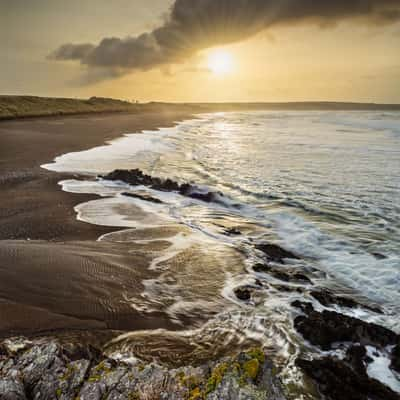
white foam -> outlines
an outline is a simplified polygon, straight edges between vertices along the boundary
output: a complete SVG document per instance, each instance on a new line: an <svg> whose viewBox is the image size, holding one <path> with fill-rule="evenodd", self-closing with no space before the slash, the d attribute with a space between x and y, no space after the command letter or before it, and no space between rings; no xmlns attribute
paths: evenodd
<svg viewBox="0 0 400 400"><path fill-rule="evenodd" d="M137 165L138 157L141 153L145 156L151 155L155 158L157 154L173 150L171 146L160 140L163 135L167 135L174 128L166 128L156 133L127 134L120 138L109 142L105 145L97 147L84 151L68 153L56 158L53 163L41 165L43 168L57 172L96 174L107 173L117 168L124 169L130 169Z"/></svg>
<svg viewBox="0 0 400 400"><path fill-rule="evenodd" d="M396 373L389 368L391 361L387 354L374 348L370 346L367 346L367 353L369 357L373 360L369 365L368 363L367 372L370 377L375 379L381 382L392 389L392 390L400 394L400 376L396 375Z"/></svg>
<svg viewBox="0 0 400 400"><path fill-rule="evenodd" d="M80 204L75 207L79 220L96 225L115 227L132 228L147 228L165 225L173 221L165 216L155 214L152 209L149 213L147 202L137 199L133 199L123 196L95 200ZM132 211L133 206L137 206L137 210Z"/></svg>
<svg viewBox="0 0 400 400"><path fill-rule="evenodd" d="M391 304L395 307L400 305L400 296L399 287L400 273L398 269L400 259L395 257L379 260L372 255L356 247L342 238L324 233L317 228L313 223L307 222L302 218L286 212L279 213L270 215L271 220L275 221L278 233L282 241L283 247L313 259L317 262L320 268L349 286L356 289L365 297L380 303L386 303ZM398 330L400 326L398 321L391 319L390 323L392 328Z"/></svg>

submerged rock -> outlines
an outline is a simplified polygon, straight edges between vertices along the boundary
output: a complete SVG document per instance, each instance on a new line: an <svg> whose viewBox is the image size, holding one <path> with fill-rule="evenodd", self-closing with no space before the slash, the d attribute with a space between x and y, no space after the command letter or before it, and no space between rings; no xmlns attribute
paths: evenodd
<svg viewBox="0 0 400 400"><path fill-rule="evenodd" d="M368 309L371 311L382 314L382 310L377 307L373 307L368 305L361 304L358 302L350 298L336 295L326 290L313 291L309 294L313 297L322 305L327 307L333 305L337 305L341 307L354 308L360 307Z"/></svg>
<svg viewBox="0 0 400 400"><path fill-rule="evenodd" d="M260 273L265 273L270 275L277 279L285 282L307 284L312 284L312 281L304 274L300 272L293 270L278 268L270 265L266 263L258 263L253 266L253 271Z"/></svg>
<svg viewBox="0 0 400 400"><path fill-rule="evenodd" d="M128 363L111 359L92 347L61 344L55 341L47 341L43 339L30 344L23 350L8 354L3 353L0 359L0 399L11 400L24 400L28 399L49 400L59 399L66 400L141 400L154 399L177 400L224 400L255 399L284 400L282 385L273 372L273 366L260 349L253 349L233 357L227 357L217 361L212 361L199 367L188 366L175 369L171 369L152 363L145 363L139 360Z"/></svg>

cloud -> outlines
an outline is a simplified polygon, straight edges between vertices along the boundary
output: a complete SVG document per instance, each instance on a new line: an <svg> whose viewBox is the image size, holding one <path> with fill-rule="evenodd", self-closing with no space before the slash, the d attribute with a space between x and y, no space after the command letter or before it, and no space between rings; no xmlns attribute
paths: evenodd
<svg viewBox="0 0 400 400"><path fill-rule="evenodd" d="M322 26L329 26L343 20L352 18L355 23L371 23L382 25L400 21L400 2L395 0L199 0L175 0L163 25L150 32L122 39L113 37L104 38L98 45L88 44L65 44L53 52L49 57L55 60L73 60L94 69L102 68L106 71L118 70L118 74L133 70L146 70L171 64L178 64L205 48L232 43L246 39L265 29L280 25L293 25L303 23L313 23Z"/></svg>
<svg viewBox="0 0 400 400"><path fill-rule="evenodd" d="M89 44L64 44L48 56L49 59L58 60L83 60L91 51L95 49L96 46Z"/></svg>

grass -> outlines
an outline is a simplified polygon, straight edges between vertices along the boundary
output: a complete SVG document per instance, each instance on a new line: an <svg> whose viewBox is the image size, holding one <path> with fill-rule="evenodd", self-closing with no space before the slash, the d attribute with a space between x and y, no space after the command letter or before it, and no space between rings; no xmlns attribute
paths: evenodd
<svg viewBox="0 0 400 400"><path fill-rule="evenodd" d="M274 103L172 103L152 102L144 104L136 104L125 101L115 99L96 97L88 99L54 98L27 96L0 95L0 120L33 117L68 115L107 112L166 112L170 111L174 112L195 113L223 111L266 110L382 110L400 110L400 104L347 103L323 102Z"/></svg>
<svg viewBox="0 0 400 400"><path fill-rule="evenodd" d="M87 100L79 99L57 98L51 98L28 96L0 96L0 119L9 119L42 116L51 116L88 113L105 112L114 112L133 111L138 108L138 105L119 100L104 98L93 97Z"/></svg>

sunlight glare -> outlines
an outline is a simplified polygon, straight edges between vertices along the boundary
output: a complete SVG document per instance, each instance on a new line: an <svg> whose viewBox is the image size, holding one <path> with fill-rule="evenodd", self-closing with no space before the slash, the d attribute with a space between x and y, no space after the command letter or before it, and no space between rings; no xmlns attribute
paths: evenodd
<svg viewBox="0 0 400 400"><path fill-rule="evenodd" d="M232 55L228 52L221 50L216 50L209 54L208 59L208 67L213 74L221 76L226 75L232 72L234 68L234 64Z"/></svg>

